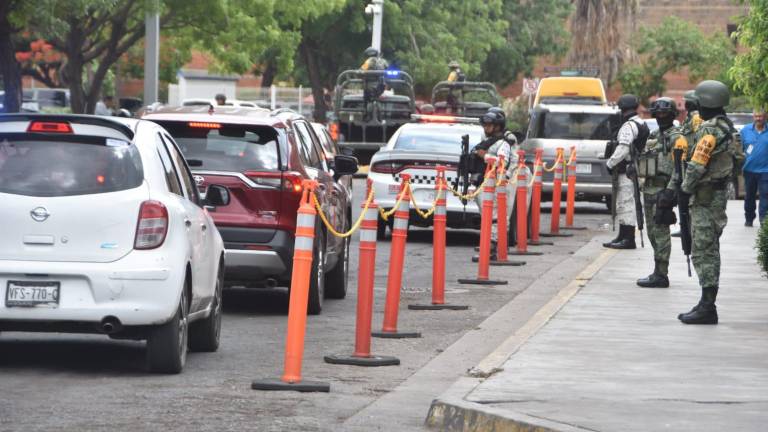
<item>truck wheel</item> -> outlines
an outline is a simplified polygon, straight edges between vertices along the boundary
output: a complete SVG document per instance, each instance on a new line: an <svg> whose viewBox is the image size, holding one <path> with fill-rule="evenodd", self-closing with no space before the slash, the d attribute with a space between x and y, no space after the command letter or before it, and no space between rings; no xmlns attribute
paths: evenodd
<svg viewBox="0 0 768 432"><path fill-rule="evenodd" d="M346 297L347 292L348 278L350 237L344 238L344 240L342 249L339 260L334 268L326 274L325 281L325 293L328 298L335 299L342 299Z"/></svg>

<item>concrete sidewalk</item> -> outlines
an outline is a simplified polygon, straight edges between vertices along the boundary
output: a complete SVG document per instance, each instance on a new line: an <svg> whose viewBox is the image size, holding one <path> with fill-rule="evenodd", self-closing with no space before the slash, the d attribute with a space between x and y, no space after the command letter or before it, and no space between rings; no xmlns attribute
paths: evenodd
<svg viewBox="0 0 768 432"><path fill-rule="evenodd" d="M686 326L676 319L678 313L688 311L700 298L696 276L688 278L678 239L674 238L669 289L641 289L634 282L652 270L652 250L646 239L646 248L632 251L606 251L596 268L588 269L537 314L527 326L514 334L476 368L475 373L461 379L432 403L426 424L443 430L496 431L534 430L539 431L761 431L768 430L768 281L759 273L754 246L757 228L743 228L742 202L732 201L727 209L730 222L721 238L722 271L718 309L721 324L714 326Z"/></svg>

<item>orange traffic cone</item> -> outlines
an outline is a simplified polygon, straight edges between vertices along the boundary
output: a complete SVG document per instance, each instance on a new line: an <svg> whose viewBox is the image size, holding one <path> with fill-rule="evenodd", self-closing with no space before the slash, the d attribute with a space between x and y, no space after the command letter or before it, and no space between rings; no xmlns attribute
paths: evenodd
<svg viewBox="0 0 768 432"><path fill-rule="evenodd" d="M577 155L575 146L571 146L571 154L569 158L569 163L567 166L567 192L566 215L566 223L563 229L570 230L585 230L585 227L574 226L575 201L576 187L576 157Z"/></svg>
<svg viewBox="0 0 768 432"><path fill-rule="evenodd" d="M542 182L543 164L542 158L543 154L543 149L540 148L535 150L534 173L534 182L532 191L531 208L531 237L529 244L534 246L545 245L552 245L555 243L540 240L541 210L541 199L543 180Z"/></svg>
<svg viewBox="0 0 768 432"><path fill-rule="evenodd" d="M560 233L560 223L561 203L563 170L564 163L563 156L564 150L561 146L556 149L557 152L555 172L553 181L552 204L550 226L550 233L541 233L540 236L545 237L569 237L573 234Z"/></svg>
<svg viewBox="0 0 768 432"><path fill-rule="evenodd" d="M528 180L525 162L525 151L518 151L517 188L516 202L517 210L517 250L510 252L511 255L542 255L542 252L527 251L527 235L528 231L527 216L527 194Z"/></svg>

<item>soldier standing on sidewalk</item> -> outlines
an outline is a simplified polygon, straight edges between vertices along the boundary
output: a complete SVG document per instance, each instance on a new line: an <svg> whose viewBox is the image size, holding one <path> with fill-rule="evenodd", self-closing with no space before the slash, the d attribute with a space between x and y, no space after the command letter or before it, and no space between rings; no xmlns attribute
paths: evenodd
<svg viewBox="0 0 768 432"><path fill-rule="evenodd" d="M619 249L635 249L635 228L637 221L636 200L641 199L635 195L633 180L629 177L636 174L635 156L645 147L645 143L650 133L647 127L637 113L639 101L636 96L629 94L624 94L617 100L617 106L621 110L622 124L613 140L612 144L606 153L609 158L605 165L613 175L614 189L612 197L615 214L614 218L618 220L620 227L618 236L610 242L602 244L605 247Z"/></svg>
<svg viewBox="0 0 768 432"><path fill-rule="evenodd" d="M654 269L652 274L636 282L638 286L646 288L665 288L669 287L668 270L671 248L670 226L677 221L673 210L675 203L675 191L668 188L674 170L672 151L676 140L680 139L685 140L680 127L674 126L674 121L678 114L675 101L668 97L660 97L650 105L650 113L658 121L659 129L652 133L647 143L645 152L639 158L639 175L645 179L643 189L644 211L648 237L654 250Z"/></svg>
<svg viewBox="0 0 768 432"><path fill-rule="evenodd" d="M700 105L700 114L703 122L694 135L694 143L688 150L688 162L682 185L682 192L691 195L690 208L692 232L692 258L702 292L699 303L688 312L678 315L679 320L687 324L718 324L718 316L715 303L719 287L720 263L719 239L726 224L727 185L732 174L733 158L731 147L732 131L724 110L729 102L729 90L722 82L711 80L700 82L695 91Z"/></svg>

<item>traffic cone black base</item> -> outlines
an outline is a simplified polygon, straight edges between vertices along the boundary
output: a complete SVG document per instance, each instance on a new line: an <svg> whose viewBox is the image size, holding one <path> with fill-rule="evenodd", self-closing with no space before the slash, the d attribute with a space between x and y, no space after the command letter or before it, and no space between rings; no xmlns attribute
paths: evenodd
<svg viewBox="0 0 768 432"><path fill-rule="evenodd" d="M527 256L525 255L532 256L543 255L544 253L543 252L533 251L527 251L523 252L516 250L512 250L508 252L508 255L519 256Z"/></svg>
<svg viewBox="0 0 768 432"><path fill-rule="evenodd" d="M408 309L413 310L468 310L470 306L466 305L461 305L449 304L446 303L442 304L414 304L408 305Z"/></svg>
<svg viewBox="0 0 768 432"><path fill-rule="evenodd" d="M560 227L560 229L567 230L586 230L587 228L588 227L578 226L569 227L567 226L563 226L565 227Z"/></svg>
<svg viewBox="0 0 768 432"><path fill-rule="evenodd" d="M380 356L372 355L368 357L362 357L351 355L333 355L329 356L324 356L324 362L331 364L347 365L358 366L371 367L386 366L393 366L400 365L400 360L397 358L389 356Z"/></svg>
<svg viewBox="0 0 768 432"><path fill-rule="evenodd" d="M566 233L539 233L540 237L550 238L561 237L572 237L573 235L574 234Z"/></svg>
<svg viewBox="0 0 768 432"><path fill-rule="evenodd" d="M526 265L526 261L514 261L506 260L508 261L491 260L489 263L490 266L521 266Z"/></svg>
<svg viewBox="0 0 768 432"><path fill-rule="evenodd" d="M537 246L554 245L554 242L545 241L537 240L539 241L528 240L528 243L526 243L530 246Z"/></svg>
<svg viewBox="0 0 768 432"><path fill-rule="evenodd" d="M278 391L316 392L330 392L330 383L311 381L302 381L295 383L288 383L281 380L273 380L260 380L252 382L251 388L255 390Z"/></svg>
<svg viewBox="0 0 768 432"><path fill-rule="evenodd" d="M416 338L421 338L421 334L418 332L405 332L399 331L391 332L380 331L376 332L371 332L371 336L373 337L391 339Z"/></svg>
<svg viewBox="0 0 768 432"><path fill-rule="evenodd" d="M458 279L458 283L461 284L485 285L507 285L508 281L495 280L485 279Z"/></svg>

